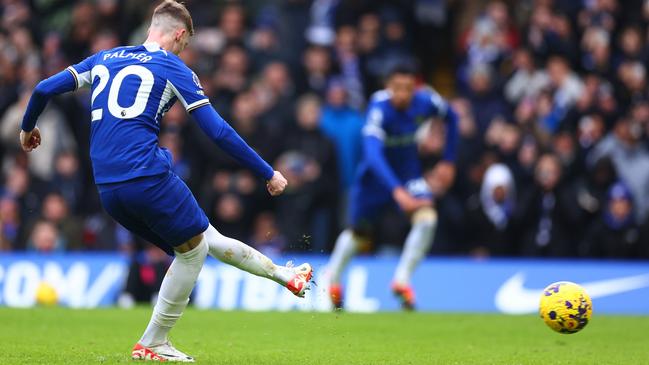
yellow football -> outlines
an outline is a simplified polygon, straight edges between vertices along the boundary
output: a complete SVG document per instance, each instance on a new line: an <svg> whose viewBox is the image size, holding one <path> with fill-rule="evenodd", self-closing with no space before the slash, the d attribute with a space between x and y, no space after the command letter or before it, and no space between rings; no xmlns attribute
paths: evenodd
<svg viewBox="0 0 649 365"><path fill-rule="evenodd" d="M55 306L58 302L58 295L53 286L43 281L37 288L35 296L36 296L36 300L37 304L44 306Z"/></svg>
<svg viewBox="0 0 649 365"><path fill-rule="evenodd" d="M580 286L571 282L562 281L554 283L546 287L543 291L540 302L540 315L548 326L553 330L560 333L569 334L578 332L586 326L590 320L592 315L592 301L584 289Z"/></svg>

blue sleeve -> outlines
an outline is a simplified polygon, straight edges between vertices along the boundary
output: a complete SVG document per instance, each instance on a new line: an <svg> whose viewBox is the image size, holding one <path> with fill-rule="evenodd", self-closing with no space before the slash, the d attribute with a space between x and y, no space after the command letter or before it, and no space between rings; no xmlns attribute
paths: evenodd
<svg viewBox="0 0 649 365"><path fill-rule="evenodd" d="M36 125L37 119L44 109L52 96L75 90L77 84L73 74L66 69L40 82L39 83L34 90L28 104L21 126L22 130L29 132L33 130Z"/></svg>
<svg viewBox="0 0 649 365"><path fill-rule="evenodd" d="M97 58L100 57L101 52L91 56L76 64L69 66L66 70L70 72L74 78L75 84L76 85L74 90L88 86L92 85L91 71L95 65Z"/></svg>
<svg viewBox="0 0 649 365"><path fill-rule="evenodd" d="M443 155L443 159L447 161L455 161L456 155L456 151L459 137L458 134L458 121L459 119L457 113L449 106L445 117L446 127L446 141L444 150Z"/></svg>
<svg viewBox="0 0 649 365"><path fill-rule="evenodd" d="M458 117L456 113L443 97L442 97L434 90L431 89L422 91L422 96L429 104L431 115L443 118L446 124L446 141L443 156L443 160L450 161L454 161L456 156L456 151L458 139Z"/></svg>
<svg viewBox="0 0 649 365"><path fill-rule="evenodd" d="M170 63L170 67L168 68L167 79L171 88L178 99L182 104L188 113L190 113L194 110L206 105L210 105L210 101L205 95L197 75L179 60L175 60Z"/></svg>
<svg viewBox="0 0 649 365"><path fill-rule="evenodd" d="M274 176L274 171L270 165L265 161L250 147L214 109L211 105L204 105L203 107L199 107L192 110L192 115L198 123L201 128L217 145L240 163L248 168L266 180L270 180Z"/></svg>
<svg viewBox="0 0 649 365"><path fill-rule="evenodd" d="M365 136L363 139L363 146L365 157L374 173L378 176L380 181L391 191L400 186L401 184L399 180L390 167L384 156L383 149L383 141L374 136Z"/></svg>
<svg viewBox="0 0 649 365"><path fill-rule="evenodd" d="M399 180L385 158L383 149L386 133L383 127L383 111L377 106L370 106L367 115L367 120L362 132L363 134L363 152L368 163L373 172L377 175L380 181L391 191L401 185Z"/></svg>

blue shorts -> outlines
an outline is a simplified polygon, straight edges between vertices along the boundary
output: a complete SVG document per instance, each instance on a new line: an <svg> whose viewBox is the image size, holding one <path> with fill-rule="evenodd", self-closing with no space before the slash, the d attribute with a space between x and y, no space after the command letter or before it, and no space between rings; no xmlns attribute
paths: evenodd
<svg viewBox="0 0 649 365"><path fill-rule="evenodd" d="M143 177L123 182L97 185L104 209L120 224L132 232L157 246L172 256L174 248L206 230L209 224L209 220L184 182L174 173L170 172L160 175Z"/></svg>
<svg viewBox="0 0 649 365"><path fill-rule="evenodd" d="M400 209L392 197L392 192L377 182L365 183L364 185L359 178L352 186L350 190L349 205L349 223L352 228L359 232L368 233L377 222L386 209ZM416 198L433 200L433 195L423 177L418 177L407 181L404 185L405 189Z"/></svg>

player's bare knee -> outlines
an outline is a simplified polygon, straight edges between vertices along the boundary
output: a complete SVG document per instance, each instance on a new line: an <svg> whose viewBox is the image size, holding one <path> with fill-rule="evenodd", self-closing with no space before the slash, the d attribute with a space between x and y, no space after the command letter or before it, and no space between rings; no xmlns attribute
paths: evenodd
<svg viewBox="0 0 649 365"><path fill-rule="evenodd" d="M413 213L411 220L412 225L419 224L434 225L437 221L438 215L436 210L432 207L422 207Z"/></svg>

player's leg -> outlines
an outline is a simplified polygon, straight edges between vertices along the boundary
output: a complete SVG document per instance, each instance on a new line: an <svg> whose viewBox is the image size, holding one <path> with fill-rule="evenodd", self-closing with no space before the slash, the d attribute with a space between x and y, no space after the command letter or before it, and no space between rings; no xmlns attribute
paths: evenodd
<svg viewBox="0 0 649 365"><path fill-rule="evenodd" d="M371 232L371 225L384 202L380 197L372 192L368 188L363 188L359 185L354 185L350 191L349 208L349 218L350 228L346 229L338 236L327 267L329 278L329 290L330 298L335 309L341 309L343 306L343 290L340 282L342 274L348 263L361 247L370 240Z"/></svg>
<svg viewBox="0 0 649 365"><path fill-rule="evenodd" d="M193 362L193 358L175 349L168 341L168 333L180 317L186 306L207 254L207 247L202 241L202 235L196 236L172 249L170 245L158 234L150 229L140 216L133 214L133 206L137 206L138 202L131 191L146 190L146 184L142 186L125 186L119 189L101 192L101 198L104 208L115 220L126 228L169 253L175 253L175 257L163 281L158 294L158 299L148 325L141 338L132 350L132 358L143 360L167 360ZM134 205L129 207L125 202L129 202ZM146 194L142 194L142 198L146 198Z"/></svg>
<svg viewBox="0 0 649 365"><path fill-rule="evenodd" d="M204 239L210 255L223 262L255 275L272 280L287 288L294 294L299 297L303 297L312 273L312 267L308 264L304 264L294 268L285 266L277 265L269 258L252 247L232 238L226 237L216 230L213 226L209 225L204 234Z"/></svg>
<svg viewBox="0 0 649 365"><path fill-rule="evenodd" d="M183 237L192 236L202 232L202 239L207 247L209 254L219 260L255 275L270 279L284 286L297 296L303 297L312 275L311 265L305 264L292 268L274 264L270 259L251 247L237 240L224 236L211 226L205 214L199 206L191 192L184 182L175 175L171 175L167 183L168 188L160 193L152 192L157 200L163 200L167 196L174 196L176 201L171 210L158 209L147 214L151 221L149 222L155 232L162 237L172 241L182 241Z"/></svg>
<svg viewBox="0 0 649 365"><path fill-rule="evenodd" d="M327 266L329 275L329 292L332 303L335 309L341 309L343 306L343 291L340 283L341 275L350 260L356 253L360 246L363 239L350 228L341 232L336 241L331 257Z"/></svg>
<svg viewBox="0 0 649 365"><path fill-rule="evenodd" d="M149 323L145 331L132 352L132 357L138 359L149 359L156 356L169 360L192 362L193 358L175 349L168 340L168 334L180 317L188 304L190 296L207 255L207 247L203 239L203 235L199 235L184 243L174 248L175 252L175 257L164 278L158 294L158 298Z"/></svg>
<svg viewBox="0 0 649 365"><path fill-rule="evenodd" d="M426 255L432 244L437 223L437 214L434 208L430 207L426 207L420 209L412 214L411 219L411 229L406 239L400 259L393 278L392 287L393 291L402 300L402 306L406 309L414 309L414 292L410 285L411 275L419 263ZM428 191L427 186L421 186L421 180L417 180L416 183L406 185L414 196L425 199L432 199L432 195Z"/></svg>

